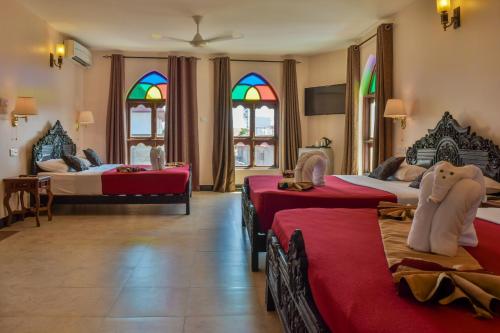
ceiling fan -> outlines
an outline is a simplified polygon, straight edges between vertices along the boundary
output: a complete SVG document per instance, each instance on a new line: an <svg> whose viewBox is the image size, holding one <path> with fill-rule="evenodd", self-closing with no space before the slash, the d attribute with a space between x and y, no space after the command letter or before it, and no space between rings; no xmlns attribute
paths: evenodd
<svg viewBox="0 0 500 333"><path fill-rule="evenodd" d="M203 17L200 15L194 15L192 17L196 25L196 33L192 40L181 39L173 37L163 36L159 34L153 34L152 38L157 40L164 39L172 40L173 41L184 42L188 43L194 47L204 47L209 43L228 40L240 39L244 37L242 34L236 33L218 36L213 38L205 39L201 36L199 27Z"/></svg>

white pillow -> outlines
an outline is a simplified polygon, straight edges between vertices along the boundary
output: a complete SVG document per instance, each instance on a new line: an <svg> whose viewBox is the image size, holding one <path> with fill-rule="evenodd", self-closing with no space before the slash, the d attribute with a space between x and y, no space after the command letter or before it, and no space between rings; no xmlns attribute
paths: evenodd
<svg viewBox="0 0 500 333"><path fill-rule="evenodd" d="M78 157L84 164L87 168L88 168L92 167L92 163L89 160L84 157L82 157L78 156Z"/></svg>
<svg viewBox="0 0 500 333"><path fill-rule="evenodd" d="M491 178L485 176L484 178L486 190L486 193L489 194L500 193L500 183Z"/></svg>
<svg viewBox="0 0 500 333"><path fill-rule="evenodd" d="M51 159L49 160L36 162L39 168L43 171L48 172L65 173L69 171L69 168L67 164L61 159Z"/></svg>
<svg viewBox="0 0 500 333"><path fill-rule="evenodd" d="M406 164L402 164L393 176L398 180L402 181L411 182L413 181L427 170L427 169L420 166L413 165L409 165L405 163Z"/></svg>

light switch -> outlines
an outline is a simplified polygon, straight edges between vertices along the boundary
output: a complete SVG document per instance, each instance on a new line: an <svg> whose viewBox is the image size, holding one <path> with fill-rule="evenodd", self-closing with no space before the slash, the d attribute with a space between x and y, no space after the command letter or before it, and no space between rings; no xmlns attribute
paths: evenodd
<svg viewBox="0 0 500 333"><path fill-rule="evenodd" d="M9 156L12 157L17 157L19 153L18 148L10 148L9 151Z"/></svg>

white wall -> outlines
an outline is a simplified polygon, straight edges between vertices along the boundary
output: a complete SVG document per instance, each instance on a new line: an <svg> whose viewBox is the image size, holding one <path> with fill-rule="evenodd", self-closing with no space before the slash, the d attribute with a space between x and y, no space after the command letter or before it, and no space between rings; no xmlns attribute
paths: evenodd
<svg viewBox="0 0 500 333"><path fill-rule="evenodd" d="M30 172L28 166L32 146L58 119L73 138L78 139L75 130L75 126L77 111L81 110L83 102L83 69L69 60L64 63L61 70L49 68L49 52L54 50L55 44L62 42L63 38L43 21L15 1L3 1L0 13L0 44L2 48L0 55L0 98L8 98L9 105L8 112L12 111L17 96L32 96L36 98L38 105L39 115L30 117L27 124L21 119L19 127L13 128L10 124L10 115L0 115L0 179ZM19 157L9 157L9 148L19 148ZM4 196L3 183L0 187L0 199ZM5 212L3 207L0 211L0 217L5 217Z"/></svg>
<svg viewBox="0 0 500 333"><path fill-rule="evenodd" d="M498 33L500 29L500 0L461 0L462 27L457 30L450 29L444 32L440 24L440 19L435 10L435 0L416 1L395 17L394 41L395 77L394 75L395 96L403 99L411 114L405 131L396 126L394 143L398 152L424 135L429 128L433 128L444 112L449 111L463 125L469 125L480 135L493 139L496 143L500 143L500 109L498 101L498 95L500 91L500 41Z"/></svg>

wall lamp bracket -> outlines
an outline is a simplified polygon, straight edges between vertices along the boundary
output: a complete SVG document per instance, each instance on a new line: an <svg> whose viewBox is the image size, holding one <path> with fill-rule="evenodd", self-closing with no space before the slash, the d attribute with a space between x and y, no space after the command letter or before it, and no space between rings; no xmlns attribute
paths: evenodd
<svg viewBox="0 0 500 333"><path fill-rule="evenodd" d="M458 29L461 25L460 11L460 7L457 7L453 9L453 18L452 16L450 21L449 16L449 15L448 11L443 11L440 13L441 19L441 23L445 31L449 28L453 26L454 29Z"/></svg>

